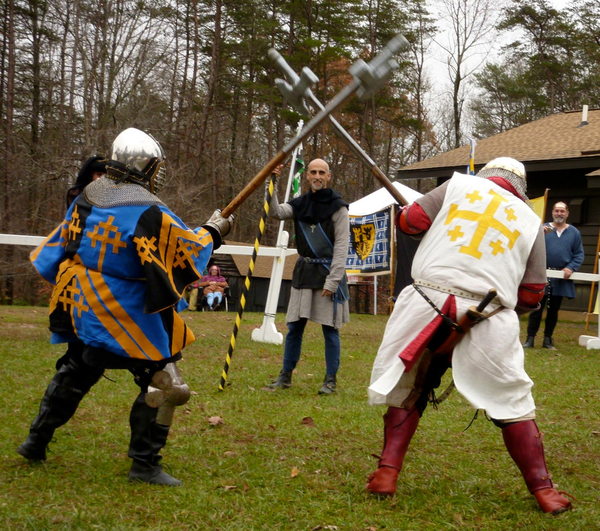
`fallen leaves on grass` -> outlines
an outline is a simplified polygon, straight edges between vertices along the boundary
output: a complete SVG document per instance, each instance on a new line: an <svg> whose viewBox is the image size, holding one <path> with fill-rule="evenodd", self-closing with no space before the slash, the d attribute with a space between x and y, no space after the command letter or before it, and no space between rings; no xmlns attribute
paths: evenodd
<svg viewBox="0 0 600 531"><path fill-rule="evenodd" d="M224 423L223 419L219 416L208 417L208 423L214 426L220 425L224 424Z"/></svg>
<svg viewBox="0 0 600 531"><path fill-rule="evenodd" d="M315 424L313 418L311 417L304 417L301 422L302 424L303 425L311 427L314 427Z"/></svg>
<svg viewBox="0 0 600 531"><path fill-rule="evenodd" d="M297 468L295 467L293 467L291 473L291 477L294 478L298 476L299 474L299 472Z"/></svg>

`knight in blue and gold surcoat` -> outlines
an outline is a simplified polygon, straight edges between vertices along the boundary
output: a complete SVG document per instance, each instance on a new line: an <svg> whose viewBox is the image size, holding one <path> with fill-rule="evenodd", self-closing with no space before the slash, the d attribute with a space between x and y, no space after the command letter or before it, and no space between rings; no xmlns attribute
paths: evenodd
<svg viewBox="0 0 600 531"><path fill-rule="evenodd" d="M212 253L230 229L232 218L222 218L219 210L201 227L191 230L156 196L165 181L163 149L154 138L140 130L131 128L124 131L113 142L106 166L106 175L87 185L71 206L62 222L31 255L33 265L43 278L54 285L49 308L52 343L68 343L67 352L56 363L57 371L47 388L26 440L16 451L30 461L45 461L47 444L53 439L54 432L74 415L81 400L98 381L106 369L127 369L140 389L129 416L131 434L128 456L134 460L128 475L131 481L172 486L182 483L162 469L160 451L166 443L175 408L188 402L190 392L176 365L184 348L196 339L177 312L185 307L182 295L187 286L200 279Z"/></svg>
<svg viewBox="0 0 600 531"><path fill-rule="evenodd" d="M44 278L55 285L50 302L50 326L53 344L81 339L86 345L102 348L120 356L157 361L173 356L194 341L194 335L177 312L185 287L200 278L212 253L213 241L209 232L201 227L191 230L163 204L148 192L148 205L120 205L103 208L90 204L83 195L69 210L65 219L32 254L33 265ZM139 187L133 183L119 186ZM108 181L103 184L110 187L112 183Z"/></svg>

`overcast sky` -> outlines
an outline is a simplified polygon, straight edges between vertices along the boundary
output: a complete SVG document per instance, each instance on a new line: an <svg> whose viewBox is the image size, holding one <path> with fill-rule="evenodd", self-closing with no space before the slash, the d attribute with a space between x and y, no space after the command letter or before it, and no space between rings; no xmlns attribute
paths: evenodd
<svg viewBox="0 0 600 531"><path fill-rule="evenodd" d="M452 87L449 77L447 63L447 54L435 41L431 46L429 51L430 55L425 64L426 70L432 86L431 96L427 106L435 114L436 109L447 108L449 95ZM482 68L486 62L494 61L499 58L502 46L506 44L505 40L494 39L488 54L473 55L468 64L470 68ZM434 39L439 43L450 47L448 32L450 27L443 22L447 17L440 8L436 0L430 0L430 8L432 13L438 21L439 32ZM562 10L570 4L571 0L549 0L556 9ZM511 0L498 0L497 4L509 5ZM430 117L435 121L435 116ZM473 80L472 76L468 79Z"/></svg>

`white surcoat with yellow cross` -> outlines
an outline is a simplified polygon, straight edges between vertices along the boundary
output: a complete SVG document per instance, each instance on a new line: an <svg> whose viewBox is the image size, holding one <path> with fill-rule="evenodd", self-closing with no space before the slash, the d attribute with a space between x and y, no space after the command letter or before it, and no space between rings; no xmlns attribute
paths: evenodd
<svg viewBox="0 0 600 531"><path fill-rule="evenodd" d="M453 376L457 389L476 408L486 410L490 416L499 420L514 419L533 414L535 406L531 393L532 381L525 372L523 351L519 337L519 320L514 310L517 300L517 290L523 276L529 256L539 231L540 221L527 204L492 182L478 177L455 174L449 183L441 208L421 242L413 263L412 276L431 284L484 296L492 286L497 290L499 302L506 309L474 326L454 349L452 361ZM413 388L418 369L418 362L408 373L399 355L438 314L412 286L407 286L398 297L373 366L369 396L370 403L399 407ZM455 295L457 320L478 301ZM438 308L442 308L449 295L439 290L422 287ZM500 306L497 301L487 308L492 310Z"/></svg>
<svg viewBox="0 0 600 531"><path fill-rule="evenodd" d="M526 263L539 230L540 220L527 204L487 179L455 173L451 180L441 209L419 246L413 264L412 277L484 295L493 287L497 289L500 301L506 308L514 308L517 301L517 289L522 279Z"/></svg>

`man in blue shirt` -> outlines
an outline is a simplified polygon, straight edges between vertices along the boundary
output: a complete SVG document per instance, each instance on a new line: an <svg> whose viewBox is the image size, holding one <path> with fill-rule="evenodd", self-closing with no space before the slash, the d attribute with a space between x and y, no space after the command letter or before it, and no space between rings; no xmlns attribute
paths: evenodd
<svg viewBox="0 0 600 531"><path fill-rule="evenodd" d="M547 303L547 312L542 347L551 350L556 350L553 344L552 334L557 323L559 311L563 296L573 300L575 296L574 282L569 279L573 272L577 271L583 262L584 254L580 232L574 227L566 223L569 213L568 206L563 202L558 202L553 206L552 215L553 221L544 225L547 262L547 269L562 270L564 274L564 279L551 278L539 310L530 313L527 331L527 338L523 348L533 348L535 336L540 326L543 310Z"/></svg>

